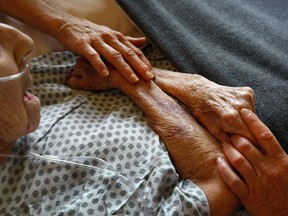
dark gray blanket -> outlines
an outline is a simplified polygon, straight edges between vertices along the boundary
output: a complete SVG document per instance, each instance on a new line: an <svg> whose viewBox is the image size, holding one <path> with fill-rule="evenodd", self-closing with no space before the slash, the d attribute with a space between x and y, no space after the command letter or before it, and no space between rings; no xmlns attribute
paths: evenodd
<svg viewBox="0 0 288 216"><path fill-rule="evenodd" d="M287 0L161 0L118 0L120 5L157 48L181 71L200 74L217 83L232 86L249 86L253 88L256 94L256 101L257 113L277 137L287 152L288 148L288 115L287 111L288 105L288 5Z"/></svg>

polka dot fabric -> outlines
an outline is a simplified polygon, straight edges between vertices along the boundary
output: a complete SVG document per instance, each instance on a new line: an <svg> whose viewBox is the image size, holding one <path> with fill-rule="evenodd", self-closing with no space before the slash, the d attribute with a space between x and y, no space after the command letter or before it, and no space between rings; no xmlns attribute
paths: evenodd
<svg viewBox="0 0 288 216"><path fill-rule="evenodd" d="M10 156L5 163L0 165L0 215L124 215L209 215L209 207L204 193L192 181L179 179L162 141L147 124L144 115L131 100L120 91L116 90L104 92L91 92L72 89L66 86L65 82L75 63L75 56L69 52L47 54L32 60L34 84L29 90L40 97L42 102L41 121L37 131L18 140L14 150L15 157ZM158 57L150 51L152 58Z"/></svg>

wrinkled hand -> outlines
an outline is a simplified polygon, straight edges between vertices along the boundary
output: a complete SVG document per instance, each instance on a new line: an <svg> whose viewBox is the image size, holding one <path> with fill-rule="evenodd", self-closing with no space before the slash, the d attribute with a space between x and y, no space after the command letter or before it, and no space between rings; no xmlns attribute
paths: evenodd
<svg viewBox="0 0 288 216"><path fill-rule="evenodd" d="M193 114L208 130L212 135L222 142L230 140L230 134L236 134L241 135L247 137L254 142L256 141L253 136L242 119L240 115L240 109L246 108L255 112L254 92L251 88L247 87L234 87L222 86L207 80L206 82L200 84L195 92L195 100L191 103L192 108L191 110Z"/></svg>
<svg viewBox="0 0 288 216"><path fill-rule="evenodd" d="M230 141L230 134L237 134L247 137L252 140L255 139L248 128L241 118L240 111L242 108L246 108L255 111L254 97L254 93L252 89L247 87L232 87L222 86L210 81L207 79L198 75L180 73L159 69L154 69L157 76L155 82L160 88L167 93L175 97L187 106L191 111L194 117L203 125L207 128L212 135L222 142L226 141ZM82 63L77 64L67 84L74 88L89 90L106 90L114 87L102 80L100 81L98 76L93 76L94 72L89 72L89 65L81 60Z"/></svg>
<svg viewBox="0 0 288 216"><path fill-rule="evenodd" d="M245 108L255 111L254 97L254 93L252 89L248 87L231 87L218 85L202 76L195 74L173 72L161 69L154 69L156 75L155 82L162 90L178 99L180 101L187 106L195 118L217 139L222 142L230 140L230 134L237 134L247 137L252 140L254 139L252 134L244 123L240 116L240 109Z"/></svg>
<svg viewBox="0 0 288 216"><path fill-rule="evenodd" d="M109 72L105 64L101 58L102 57L108 62L112 64L125 78L125 79L131 83L135 83L139 80L138 75L146 80L151 80L154 76L152 66L138 47L145 45L147 39L143 38L134 38L126 36L105 26L98 25L84 19L74 17L69 23L61 27L57 33L57 38L64 47L88 59L98 73L103 76L107 76Z"/></svg>
<svg viewBox="0 0 288 216"><path fill-rule="evenodd" d="M217 139L222 142L230 140L230 134L236 134L241 135L253 140L253 136L243 121L240 116L240 109L245 108L255 111L254 97L254 93L252 89L248 87L231 87L218 85L202 76L196 74L192 74L173 72L161 69L155 69L156 78L155 82L162 90L178 99L189 108L194 117Z"/></svg>
<svg viewBox="0 0 288 216"><path fill-rule="evenodd" d="M102 77L97 73L96 73L94 68L92 66L86 59L82 57L78 57L76 61L76 63L67 81L67 85L75 89L88 90L90 91L95 90L109 90L115 88L114 84L110 82L109 76L103 77ZM107 65L108 69L112 71L112 66L108 64Z"/></svg>
<svg viewBox="0 0 288 216"><path fill-rule="evenodd" d="M223 144L223 151L231 164L236 170L235 172L228 164L224 159L219 158L217 161L219 172L223 179L231 189L239 198L250 214L254 216L273 215L288 215L288 161L288 157L277 140L271 132L259 119L253 112L244 109L241 113L243 119L256 138L259 145L258 149L246 138L238 136L232 136L232 143Z"/></svg>

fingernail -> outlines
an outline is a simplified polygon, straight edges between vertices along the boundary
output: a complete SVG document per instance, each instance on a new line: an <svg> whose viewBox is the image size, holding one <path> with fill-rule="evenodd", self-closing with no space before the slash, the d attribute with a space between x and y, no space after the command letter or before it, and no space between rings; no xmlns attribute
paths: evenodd
<svg viewBox="0 0 288 216"><path fill-rule="evenodd" d="M216 161L217 161L218 164L222 164L224 162L223 158L219 157L218 157Z"/></svg>
<svg viewBox="0 0 288 216"><path fill-rule="evenodd" d="M134 82L138 82L139 81L138 77L134 74L131 74L130 77L131 81Z"/></svg>
<svg viewBox="0 0 288 216"><path fill-rule="evenodd" d="M102 70L102 75L104 76L108 76L109 74L109 72L105 69Z"/></svg>
<svg viewBox="0 0 288 216"><path fill-rule="evenodd" d="M241 112L242 117L246 118L250 116L251 115L251 111L247 109L242 109Z"/></svg>
<svg viewBox="0 0 288 216"><path fill-rule="evenodd" d="M148 71L145 73L145 76L150 79L154 78L154 74L152 72Z"/></svg>

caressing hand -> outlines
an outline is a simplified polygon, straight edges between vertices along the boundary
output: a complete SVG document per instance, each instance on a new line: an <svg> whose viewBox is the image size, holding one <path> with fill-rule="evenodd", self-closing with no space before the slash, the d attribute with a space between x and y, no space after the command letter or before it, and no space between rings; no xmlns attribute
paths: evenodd
<svg viewBox="0 0 288 216"><path fill-rule="evenodd" d="M245 208L246 208L252 216L288 215L288 161L288 157L275 137L271 132L259 119L254 113L244 108L241 113L242 118L253 134L256 138L259 146L256 147L247 139L238 135L232 136L232 143L227 143L223 144L223 151L234 169L233 170L223 158L218 158L217 162L219 172L223 179L231 189L240 199Z"/></svg>
<svg viewBox="0 0 288 216"><path fill-rule="evenodd" d="M142 52L138 47L143 47L146 43L146 38L134 38L126 36L105 26L95 24L85 19L75 17L70 22L63 25L58 31L56 35L57 38L64 47L86 58L101 76L107 76L109 72L103 61L102 57L116 68L124 77L128 82L133 83L139 82L138 75L146 80L150 80L154 78L153 69L151 65Z"/></svg>

